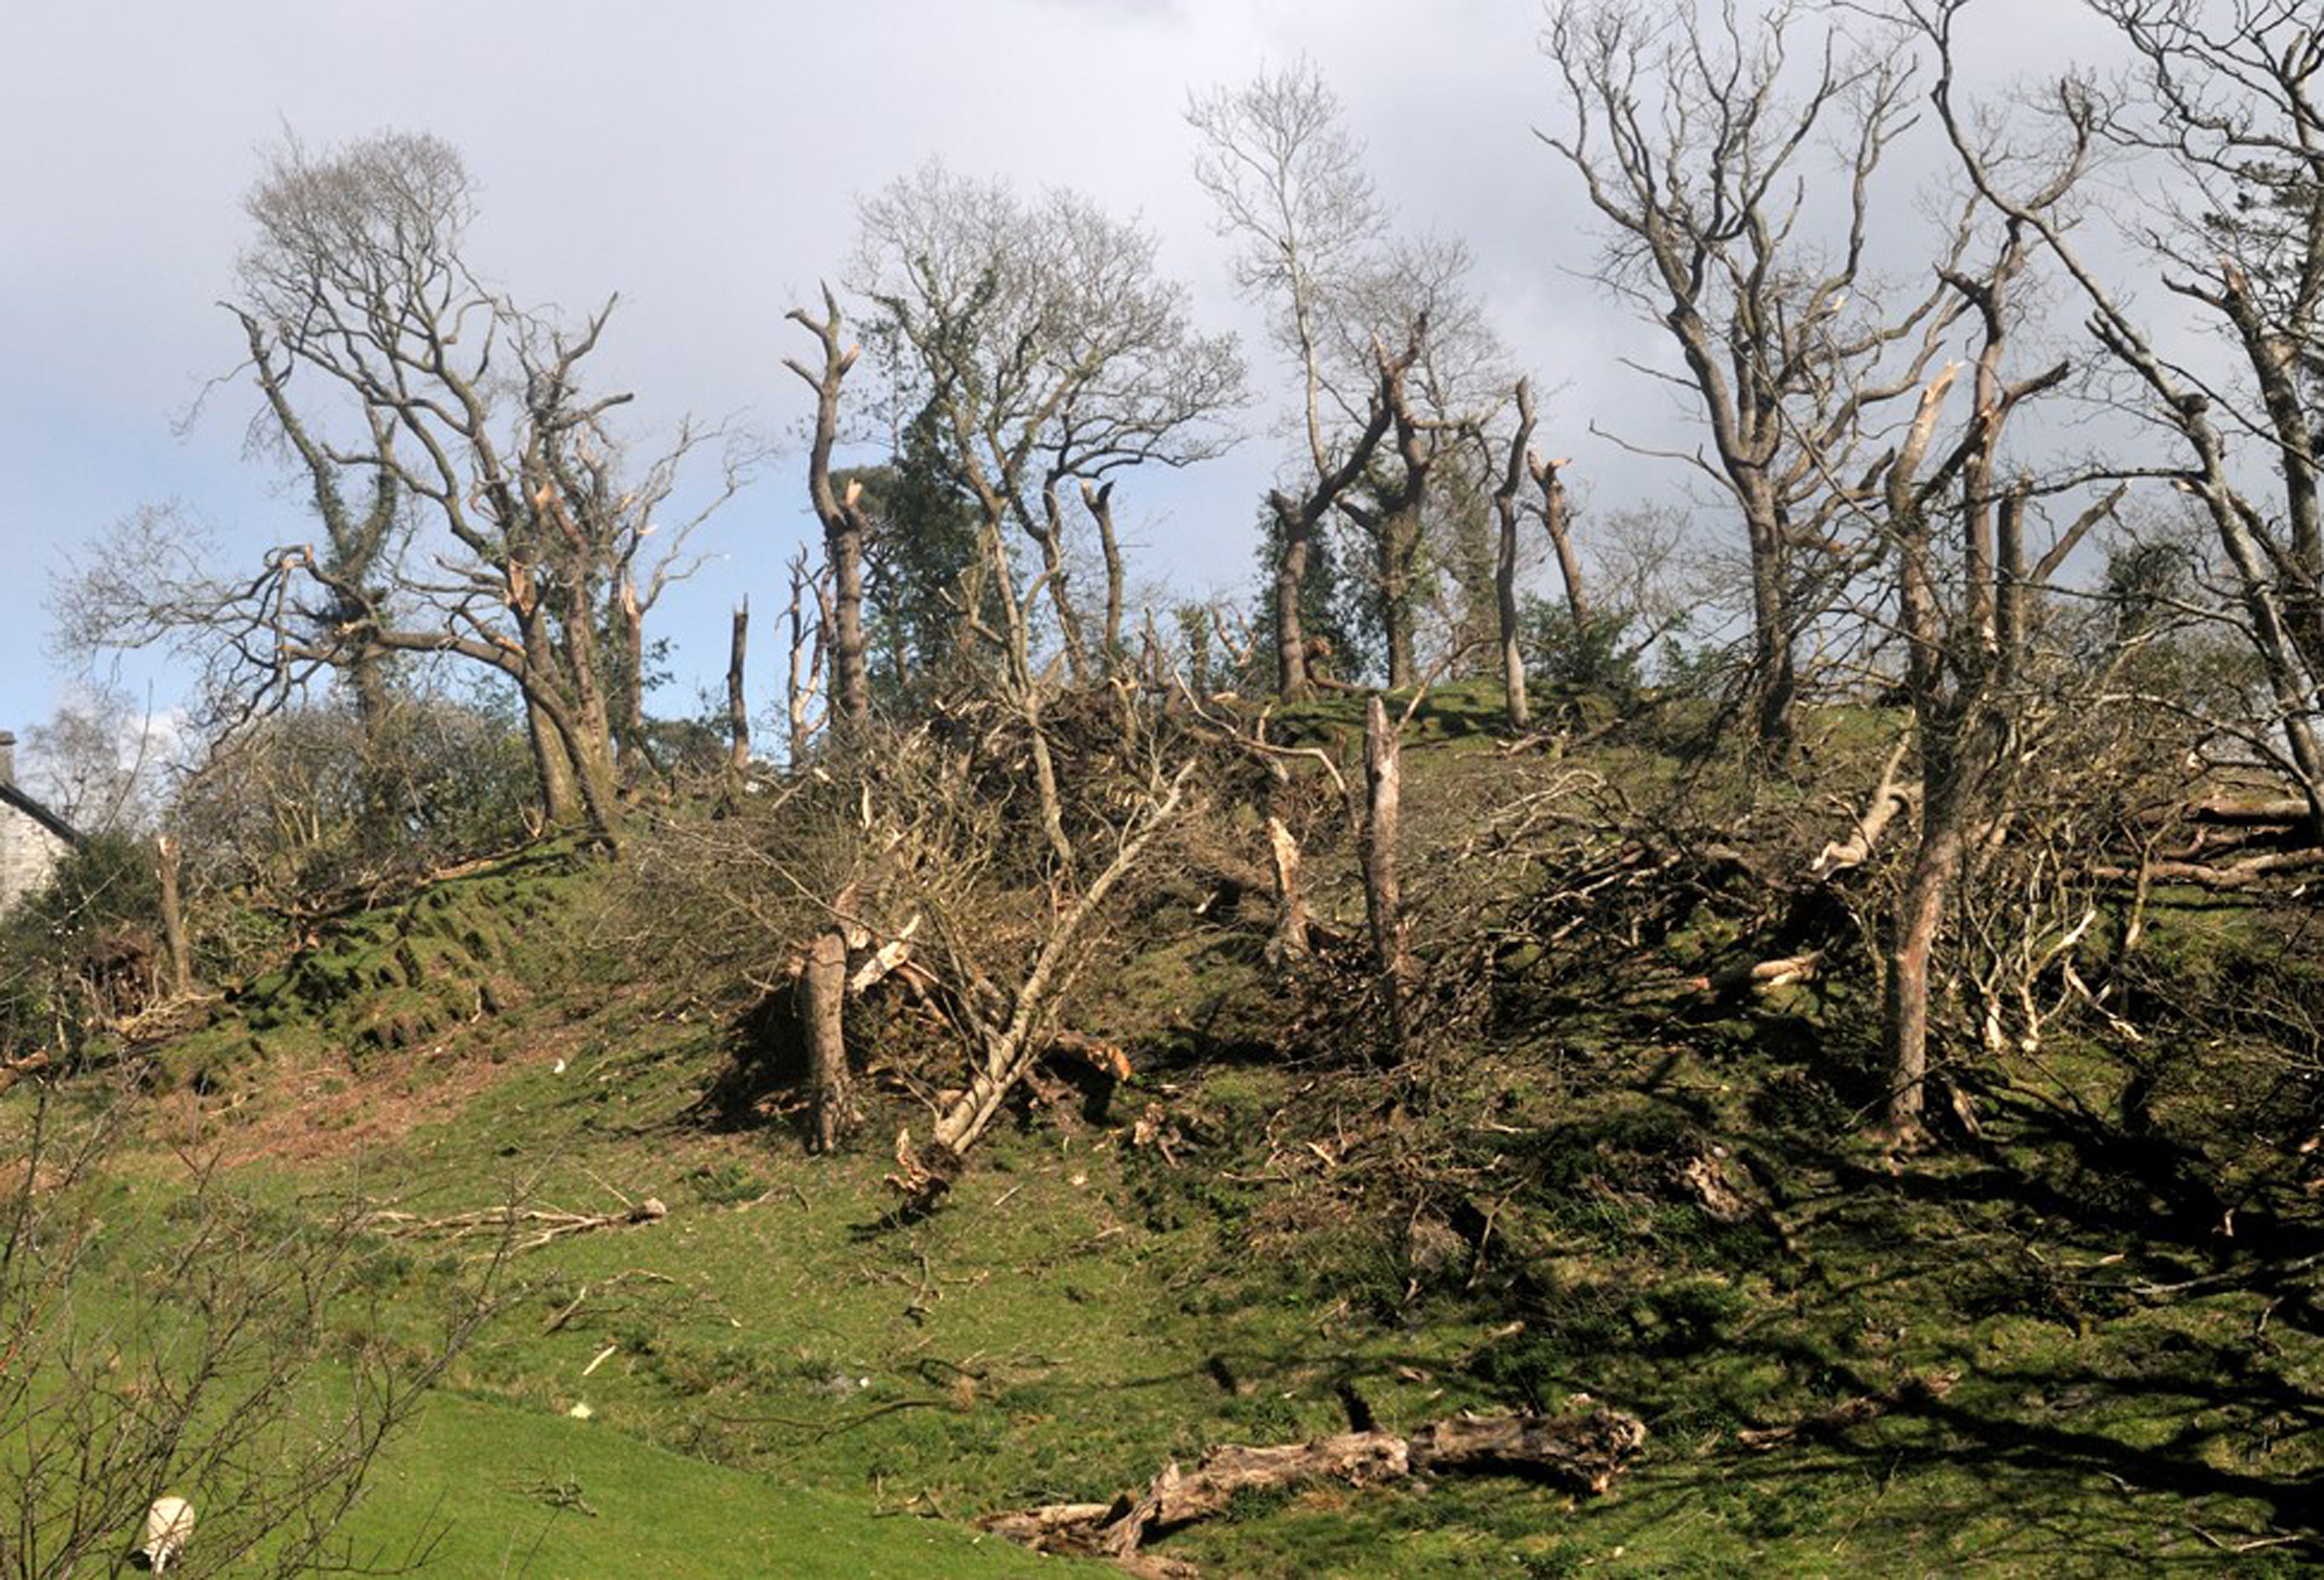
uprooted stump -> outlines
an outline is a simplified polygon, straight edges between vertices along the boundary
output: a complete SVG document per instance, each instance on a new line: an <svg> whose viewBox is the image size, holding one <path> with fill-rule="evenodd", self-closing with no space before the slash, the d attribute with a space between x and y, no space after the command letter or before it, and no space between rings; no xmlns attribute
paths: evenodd
<svg viewBox="0 0 2324 1580"><path fill-rule="evenodd" d="M1647 1429L1636 1416L1600 1407L1580 1416L1554 1418L1529 1414L1448 1418L1401 1437L1385 1431L1350 1431L1296 1444L1262 1447L1223 1445L1208 1449L1192 1474L1169 1462L1140 1493L1125 1493L1110 1503L1065 1503L991 1514L976 1521L982 1528L1044 1552L1109 1558L1150 1574L1168 1572L1138 1555L1147 1539L1222 1511L1239 1493L1276 1489L1324 1478L1364 1487L1419 1474L1466 1470L1546 1475L1591 1494L1603 1493L1646 1442Z"/></svg>

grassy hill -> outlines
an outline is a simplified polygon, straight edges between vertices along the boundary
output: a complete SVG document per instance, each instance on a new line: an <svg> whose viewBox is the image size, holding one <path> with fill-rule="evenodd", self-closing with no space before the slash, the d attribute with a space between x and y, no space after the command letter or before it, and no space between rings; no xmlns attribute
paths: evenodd
<svg viewBox="0 0 2324 1580"><path fill-rule="evenodd" d="M1360 984L1330 963L1279 971L1262 958L1264 896L1223 901L1190 864L1115 922L1072 1014L1128 1052L1136 1073L1101 1103L1056 1077L1017 1106L936 1212L900 1218L884 1177L896 1129L926 1125L918 1067L872 1052L866 1124L839 1155L808 1156L779 1083L728 1101L758 1036L727 985L669 976L638 942L635 879L595 859L549 848L345 917L157 1054L161 1075L109 1166L146 1234L204 1166L236 1198L289 1215L353 1198L405 1214L367 1237L346 1318L416 1352L493 1240L454 1237L461 1217L510 1205L613 1220L504 1255L486 1320L378 1462L343 1534L359 1553L420 1557L440 1574L951 1575L1093 1572L980 1535L972 1516L1054 1501L1103 1501L1217 1442L1274 1443L1476 1411L1614 1404L1646 1420L1649 1448L1604 1497L1496 1474L1253 1495L1150 1549L1212 1575L2116 1574L2179 1567L2292 1572L2313 1557L2324 1317L2304 1272L2324 1245L2309 1155L2285 1145L2317 1095L2291 1030L2249 1021L2195 1040L2171 996L2299 1003L2308 979L2263 905L2161 894L2149 921L2136 1122L2124 1122L2124 1047L2070 1030L1976 1086L1975 1132L1905 1156L1862 1136L1877 1081L1877 996L1860 964L1764 995L1705 987L1772 901L1754 879L1705 874L1785 872L1873 771L1885 738L1877 715L1834 717L1814 784L1720 779L1686 792L1738 845L1722 857L1577 836L1560 871L1479 840L1526 793L1588 816L1675 793L1675 759L1648 738L1514 758L1455 695L1414 721L1407 798L1435 1038L1421 1058L1383 1068L1366 1036ZM1319 905L1356 930L1349 854L1316 837ZM1550 902L1599 868L1617 874L1577 912ZM1349 721L1322 708L1299 739L1329 743ZM1251 830L1227 807L1205 837L1230 845Z"/></svg>

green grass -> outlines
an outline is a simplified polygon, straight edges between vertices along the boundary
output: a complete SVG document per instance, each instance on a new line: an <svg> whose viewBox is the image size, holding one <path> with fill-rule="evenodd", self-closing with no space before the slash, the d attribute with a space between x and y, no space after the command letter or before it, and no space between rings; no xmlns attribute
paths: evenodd
<svg viewBox="0 0 2324 1580"><path fill-rule="evenodd" d="M353 1552L393 1561L422 1551L427 1572L462 1575L796 1575L804 1580L868 1580L1111 1573L1105 1566L1041 1558L962 1526L818 1489L791 1475L733 1469L655 1447L604 1424L475 1398L438 1397L375 1474L343 1536Z"/></svg>

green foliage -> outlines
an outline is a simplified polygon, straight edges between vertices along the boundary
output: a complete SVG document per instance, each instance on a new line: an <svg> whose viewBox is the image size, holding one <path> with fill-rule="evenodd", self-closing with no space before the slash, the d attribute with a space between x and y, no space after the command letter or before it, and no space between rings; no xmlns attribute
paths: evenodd
<svg viewBox="0 0 2324 1580"><path fill-rule="evenodd" d="M58 1052L78 1052L101 1019L141 1007L150 986L148 963L159 945L154 932L158 885L152 846L124 832L96 835L65 855L46 887L23 898L0 919L0 1053L63 1043Z"/></svg>
<svg viewBox="0 0 2324 1580"><path fill-rule="evenodd" d="M873 684L888 710L900 708L920 685L949 671L960 651L958 601L973 583L978 517L973 503L951 479L937 439L937 410L930 404L906 425L899 454L886 464L836 473L835 486L861 483L872 527L865 544L867 661Z"/></svg>
<svg viewBox="0 0 2324 1580"><path fill-rule="evenodd" d="M1529 671L1556 685L1608 692L1622 697L1634 694L1641 684L1639 655L1633 650L1629 620L1602 617L1578 627L1565 603L1526 593L1519 600L1520 643Z"/></svg>

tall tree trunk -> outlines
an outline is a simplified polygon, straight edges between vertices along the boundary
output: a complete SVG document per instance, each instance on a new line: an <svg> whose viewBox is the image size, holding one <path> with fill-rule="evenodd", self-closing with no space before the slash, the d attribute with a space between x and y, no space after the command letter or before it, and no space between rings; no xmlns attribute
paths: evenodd
<svg viewBox="0 0 2324 1580"><path fill-rule="evenodd" d="M1388 684L1390 690L1406 690L1417 683L1413 602L1414 582L1421 526L1417 505L1388 510L1379 524L1378 570L1388 665Z"/></svg>
<svg viewBox="0 0 2324 1580"><path fill-rule="evenodd" d="M1501 522L1495 573L1496 610L1500 655L1500 667L1505 687L1505 715L1512 729L1526 729L1530 721L1527 679L1522 650L1516 583L1517 537L1514 519Z"/></svg>
<svg viewBox="0 0 2324 1580"><path fill-rule="evenodd" d="M843 489L835 487L831 470L843 381L859 352L842 345L843 318L835 295L826 285L823 291L826 315L819 322L799 308L786 316L816 335L825 357L819 372L790 358L785 363L816 392L817 407L809 452L809 497L824 531L831 602L830 633L832 695L838 722L848 734L861 733L870 722L870 694L867 657L862 613L863 596L862 561L870 521L861 504L862 483L851 479Z"/></svg>
<svg viewBox="0 0 2324 1580"><path fill-rule="evenodd" d="M1562 476L1563 461L1534 462L1529 464L1543 495L1543 520L1558 563L1571 621L1577 637L1584 635L1593 618L1582 571L1572 537L1570 504Z"/></svg>
<svg viewBox="0 0 2324 1580"><path fill-rule="evenodd" d="M392 838L398 810L393 766L396 756L389 734L392 705L386 668L386 652L367 641L359 644L347 661L345 672L355 699L362 760L358 767L361 824L367 840L383 843Z"/></svg>
<svg viewBox="0 0 2324 1580"><path fill-rule="evenodd" d="M826 554L832 588L830 656L835 717L844 731L858 738L869 725L871 708L866 643L862 620L864 594L862 574L863 524L862 511L856 508L857 487L851 482L842 530L826 533Z"/></svg>
<svg viewBox="0 0 2324 1580"><path fill-rule="evenodd" d="M1513 393L1518 418L1492 499L1498 530L1494 579L1497 625L1505 691L1505 716L1512 730L1524 730L1530 722L1527 681L1521 645L1517 584L1520 511L1517 499L1534 459L1529 448L1536 420L1529 380L1519 379Z"/></svg>
<svg viewBox="0 0 2324 1580"><path fill-rule="evenodd" d="M644 736L643 612L633 581L625 570L617 580L613 602L614 628L621 642L611 700L616 752L614 767L622 782L632 782L640 767Z"/></svg>
<svg viewBox="0 0 2324 1580"><path fill-rule="evenodd" d="M748 765L751 747L750 723L745 681L749 624L749 607L747 596L737 605L733 617L729 663L726 678L729 730L730 733L729 767L738 772Z"/></svg>
<svg viewBox="0 0 2324 1580"><path fill-rule="evenodd" d="M1088 673L1087 654L1080 616L1070 593L1067 571L1063 559L1063 510L1057 489L1054 481L1042 490L1046 526L1027 522L1028 533L1039 549L1047 596L1057 617L1061 646L1071 684L1077 688L1086 683Z"/></svg>
<svg viewBox="0 0 2324 1580"><path fill-rule="evenodd" d="M1791 602L1781 521L1771 495L1751 502L1748 507L1753 621L1753 654L1754 746L1763 758L1775 762L1789 756L1795 736L1794 707L1796 690ZM1767 492L1762 478L1759 491Z"/></svg>
<svg viewBox="0 0 2324 1580"><path fill-rule="evenodd" d="M585 810L573 761L558 728L540 703L529 698L525 702L527 734L537 770L544 829L554 831L567 831L584 822Z"/></svg>
<svg viewBox="0 0 2324 1580"><path fill-rule="evenodd" d="M559 654L560 706L554 717L572 764L584 810L593 831L611 844L620 832L619 777L615 764L612 723L601 674L595 637L589 621L593 611L576 596L567 615L562 650Z"/></svg>
<svg viewBox="0 0 2324 1580"><path fill-rule="evenodd" d="M1124 666L1122 631L1126 595L1126 567L1111 509L1112 481L1094 487L1085 480L1081 483L1084 504L1097 526L1106 575L1106 602L1101 656L1108 676L1120 675Z"/></svg>
<svg viewBox="0 0 2324 1580"><path fill-rule="evenodd" d="M1277 694L1286 701L1302 699L1311 694L1313 689L1301 605L1315 524L1291 501L1278 493L1272 501L1282 539L1275 576L1275 604Z"/></svg>
<svg viewBox="0 0 2324 1580"><path fill-rule="evenodd" d="M563 728L561 735L570 757L583 811L591 831L610 847L618 843L621 829L619 783L609 737L601 719Z"/></svg>

